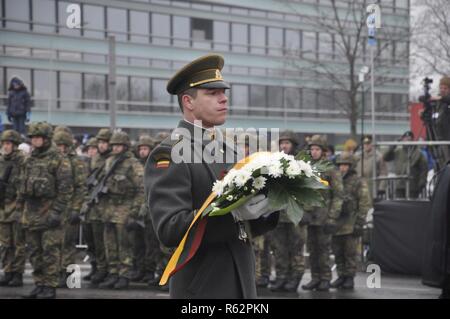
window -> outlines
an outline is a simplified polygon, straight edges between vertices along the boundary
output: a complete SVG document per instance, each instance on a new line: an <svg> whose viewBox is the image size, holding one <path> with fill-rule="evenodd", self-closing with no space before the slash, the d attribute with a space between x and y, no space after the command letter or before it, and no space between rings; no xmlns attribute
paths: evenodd
<svg viewBox="0 0 450 319"><path fill-rule="evenodd" d="M179 47L189 47L190 33L190 19L187 17L173 16L172 19L173 37L174 37L173 41L173 45Z"/></svg>
<svg viewBox="0 0 450 319"><path fill-rule="evenodd" d="M320 59L324 59L331 60L333 56L333 38L331 34L325 33L320 33L319 36L319 43L318 41L319 47L319 57Z"/></svg>
<svg viewBox="0 0 450 319"><path fill-rule="evenodd" d="M303 32L303 43L302 41L303 49L303 57L311 59L315 59L317 50L316 45L317 45L316 34L315 32Z"/></svg>
<svg viewBox="0 0 450 319"><path fill-rule="evenodd" d="M283 54L283 49L282 51L283 45L283 30L279 28L268 28L268 43L269 49L268 51L269 55L273 55L280 56Z"/></svg>
<svg viewBox="0 0 450 319"><path fill-rule="evenodd" d="M251 43L250 51L251 53L260 54L265 54L266 48L266 28L263 26L259 26L251 25L250 28L250 45Z"/></svg>
<svg viewBox="0 0 450 319"><path fill-rule="evenodd" d="M210 49L212 44L207 41L212 41L213 37L213 27L212 20L193 18L191 20L192 31L193 47L203 49Z"/></svg>
<svg viewBox="0 0 450 319"><path fill-rule="evenodd" d="M301 108L301 94L300 89L296 88L285 88L284 101L285 99L285 105L287 109L297 109Z"/></svg>
<svg viewBox="0 0 450 319"><path fill-rule="evenodd" d="M266 98L266 87L261 85L251 85L250 88L250 101L249 105L255 107L265 107L267 99Z"/></svg>
<svg viewBox="0 0 450 319"><path fill-rule="evenodd" d="M157 105L152 107L152 110L158 112L168 112L171 108L168 104L172 103L171 102L171 96L167 93L166 88L167 80L156 79L152 79L152 103Z"/></svg>
<svg viewBox="0 0 450 319"><path fill-rule="evenodd" d="M81 73L61 72L60 71L58 85L59 83L59 98L60 100L58 104L61 109L68 110L72 110L79 109L81 104L82 93L81 82Z"/></svg>
<svg viewBox="0 0 450 319"><path fill-rule="evenodd" d="M228 51L229 49L230 35L230 24L227 22L214 21L213 24L213 36L215 44L214 45L214 49L217 50Z"/></svg>
<svg viewBox="0 0 450 319"><path fill-rule="evenodd" d="M69 5L73 4L69 2L58 1L58 22L59 28L58 26L59 32L60 34L74 36L80 36L81 32L81 28L73 28L73 29L66 27L67 20L68 18L72 13L66 11ZM82 20L81 23L83 23Z"/></svg>
<svg viewBox="0 0 450 319"><path fill-rule="evenodd" d="M19 20L25 22L16 22L6 21L6 28L14 30L29 30L29 25L27 22L30 20L29 15L29 1L5 0L4 4L5 6L5 18L10 19Z"/></svg>
<svg viewBox="0 0 450 319"><path fill-rule="evenodd" d="M287 29L285 32L285 47L288 52L292 55L298 55L301 47L300 44L300 32L296 30L291 30Z"/></svg>
<svg viewBox="0 0 450 319"><path fill-rule="evenodd" d="M317 96L317 109L328 110L336 109L335 108L334 95L332 90L322 90Z"/></svg>
<svg viewBox="0 0 450 319"><path fill-rule="evenodd" d="M0 95L5 95L6 89L6 83L4 77L4 68L0 67ZM0 101L1 103L1 99Z"/></svg>
<svg viewBox="0 0 450 319"><path fill-rule="evenodd" d="M150 103L150 79L148 78L134 77L130 77L130 101L140 101ZM149 106L139 105L133 105L131 110L140 111L149 111Z"/></svg>
<svg viewBox="0 0 450 319"><path fill-rule="evenodd" d="M126 10L111 8L107 8L107 25L108 35L115 35L116 41L127 41L127 14Z"/></svg>
<svg viewBox="0 0 450 319"><path fill-rule="evenodd" d="M92 38L105 38L105 32L101 30L105 30L105 23L104 14L105 12L103 7L88 5L83 5L83 23L86 28L88 28L84 30L84 36ZM88 30L90 29L96 29L94 30Z"/></svg>
<svg viewBox="0 0 450 319"><path fill-rule="evenodd" d="M302 105L304 109L312 110L316 108L317 107L316 94L316 90L307 88L304 88L302 91Z"/></svg>
<svg viewBox="0 0 450 319"><path fill-rule="evenodd" d="M248 52L248 26L245 24L232 23L232 51L237 52Z"/></svg>
<svg viewBox="0 0 450 319"><path fill-rule="evenodd" d="M152 39L152 43L160 45L170 45L170 37L171 33L170 26L170 15L159 14L153 13L151 21Z"/></svg>
<svg viewBox="0 0 450 319"><path fill-rule="evenodd" d="M33 19L32 17L33 22L38 22L49 24L56 24L55 9L55 2L50 0L35 0L31 2L32 4L32 9ZM33 30L38 32L53 33L55 32L55 27L53 26L35 24L32 26Z"/></svg>
<svg viewBox="0 0 450 319"><path fill-rule="evenodd" d="M116 79L116 97L117 101L127 101L128 99L128 92L130 91L128 85L128 77L124 76L117 76Z"/></svg>
<svg viewBox="0 0 450 319"><path fill-rule="evenodd" d="M93 100L106 100L106 76L97 74L84 74L84 90L83 88L84 95L84 99ZM85 107L89 109L107 109L106 104L102 102L97 103L93 103L89 102L90 103L85 103Z"/></svg>
<svg viewBox="0 0 450 319"><path fill-rule="evenodd" d="M130 41L138 43L149 43L149 33L150 29L149 14L145 12L135 11L129 11L130 17Z"/></svg>
<svg viewBox="0 0 450 319"><path fill-rule="evenodd" d="M277 87L271 86L269 87L268 88L268 107L271 108L282 108L283 106L283 88L281 87Z"/></svg>
<svg viewBox="0 0 450 319"><path fill-rule="evenodd" d="M377 95L378 100L377 107L377 112L392 112L392 96L391 94L381 93Z"/></svg>
<svg viewBox="0 0 450 319"><path fill-rule="evenodd" d="M248 87L247 85L233 84L232 83L231 94L231 105L239 107L247 107L249 103L249 96Z"/></svg>
<svg viewBox="0 0 450 319"><path fill-rule="evenodd" d="M32 93L31 72L29 69L25 69L7 68L6 78L7 82L7 88L9 88L10 82L11 79L15 76L17 76L21 78L27 88L31 96Z"/></svg>
<svg viewBox="0 0 450 319"><path fill-rule="evenodd" d="M56 106L56 98L57 94L56 83L56 72L51 71L37 70L33 70L34 86L34 95L33 93L35 99L34 104L35 107L43 108L47 108L54 109Z"/></svg>

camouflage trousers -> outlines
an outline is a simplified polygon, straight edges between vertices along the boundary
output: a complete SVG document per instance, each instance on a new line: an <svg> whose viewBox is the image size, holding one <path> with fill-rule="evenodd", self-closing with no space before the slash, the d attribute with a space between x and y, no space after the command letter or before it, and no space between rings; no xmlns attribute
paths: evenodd
<svg viewBox="0 0 450 319"><path fill-rule="evenodd" d="M23 228L21 224L16 222L12 222L8 223L0 223L0 259L3 269L5 273L15 272L22 273L24 272L26 258L25 241L25 233Z"/></svg>
<svg viewBox="0 0 450 319"><path fill-rule="evenodd" d="M254 238L252 242L252 245L254 249L255 257L255 273L257 279L263 277L269 278L271 270L270 255L270 248L269 241L270 243L270 238L269 234L265 234L265 235Z"/></svg>
<svg viewBox="0 0 450 319"><path fill-rule="evenodd" d="M133 262L133 269L139 272L145 272L145 259L146 249L145 232L145 228L140 228L130 232L130 236L132 248Z"/></svg>
<svg viewBox="0 0 450 319"><path fill-rule="evenodd" d="M306 239L306 226L302 225L296 226L290 222L288 223L279 223L272 233L273 242L273 249L277 279L288 280L295 279L301 277L305 270L305 262L303 252Z"/></svg>
<svg viewBox="0 0 450 319"><path fill-rule="evenodd" d="M77 251L76 246L78 242L79 236L79 230L80 224L72 225L67 223L63 225L63 236L61 254L61 272L66 272L67 266L71 264L76 264L76 257Z"/></svg>
<svg viewBox="0 0 450 319"><path fill-rule="evenodd" d="M111 223L105 223L104 234L106 253L106 257L108 268L108 272L111 274L115 274L130 279L133 259L132 251L131 236L123 224Z"/></svg>
<svg viewBox="0 0 450 319"><path fill-rule="evenodd" d="M160 243L155 234L151 221L146 221L145 234L145 243L146 247L144 265L145 263L145 273L153 273L157 271L161 272L167 263L165 262L168 258L161 249Z"/></svg>
<svg viewBox="0 0 450 319"><path fill-rule="evenodd" d="M104 237L105 235L105 223L98 221L92 221L86 224L88 230L86 233L87 235L88 249L93 257L91 263L96 264L97 270L99 272L107 272L108 270L106 258ZM91 247L89 247L89 242L91 242Z"/></svg>
<svg viewBox="0 0 450 319"><path fill-rule="evenodd" d="M349 235L333 236L332 241L332 249L335 256L335 260L337 268L337 272L339 277L354 277L356 273L357 267L357 253L358 237L353 236L353 234L347 234Z"/></svg>
<svg viewBox="0 0 450 319"><path fill-rule="evenodd" d="M40 286L57 287L60 273L60 263L62 239L63 231L61 227L54 229L26 230L26 240L30 253L30 259L33 270L33 277L35 285Z"/></svg>
<svg viewBox="0 0 450 319"><path fill-rule="evenodd" d="M310 259L311 275L313 280L331 280L332 274L331 275L330 258L330 248L331 236L324 233L323 226L317 226L309 225L307 231L307 247L310 255Z"/></svg>

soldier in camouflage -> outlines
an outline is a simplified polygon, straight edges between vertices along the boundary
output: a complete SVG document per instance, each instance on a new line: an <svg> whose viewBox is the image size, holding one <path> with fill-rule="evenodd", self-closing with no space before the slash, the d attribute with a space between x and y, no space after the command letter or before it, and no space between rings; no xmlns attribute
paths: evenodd
<svg viewBox="0 0 450 319"><path fill-rule="evenodd" d="M112 147L112 156L106 160L105 167L107 193L103 196L106 202L105 219L105 244L108 266L109 278L99 285L100 288L113 289L123 289L128 288L132 267L132 250L130 236L130 231L142 226L138 223L139 217L139 213L144 201L143 190L143 167L130 151L130 141L128 135L124 132L119 131L113 134L110 140L110 144Z"/></svg>
<svg viewBox="0 0 450 319"><path fill-rule="evenodd" d="M362 234L368 210L371 208L371 199L368 186L364 178L359 177L355 169L355 157L351 154L344 151L338 158L336 162L343 177L344 194L344 199L340 215L337 221L337 229L332 238L332 249L334 254L337 267L338 278L330 284L332 288L353 289L354 285L354 277L356 273L357 255L357 245Z"/></svg>
<svg viewBox="0 0 450 319"><path fill-rule="evenodd" d="M307 245L310 255L311 273L312 279L308 284L301 286L305 290L309 290L328 291L330 287L330 281L332 276L331 272L329 256L330 250L331 236L336 229L337 221L342 206L343 196L343 187L341 175L330 162L330 169L322 174L321 178L329 183L329 189L323 191L323 196L325 200L325 206L319 208L305 209L304 222L308 223L307 234ZM315 135L311 138L309 148L313 163L324 159L327 144L325 138L319 135Z"/></svg>
<svg viewBox="0 0 450 319"><path fill-rule="evenodd" d="M86 222L88 244L91 242L90 248L88 248L89 251L94 258L91 259L91 272L83 279L87 280L91 280L91 284L95 286L101 283L106 279L108 274L104 240L104 226L105 222L104 217L104 212L106 209L106 203L104 199L100 198L98 203L89 210L85 218ZM92 178L97 182L101 179L104 172L105 161L111 156L111 149L109 143L112 133L108 128L101 128L96 136L98 152L97 156L91 158L90 170L88 180ZM93 185L87 185L88 189L88 192L92 191Z"/></svg>
<svg viewBox="0 0 450 319"><path fill-rule="evenodd" d="M87 193L86 181L88 170L86 162L79 157L73 148L73 136L67 131L56 128L53 141L62 155L68 158L71 165L74 184L73 187L74 191L67 209L64 213L63 218L63 236L62 241L60 277L59 288L66 287L66 281L69 274L66 269L70 264L74 264L77 251L76 246L78 239L80 223L80 210Z"/></svg>
<svg viewBox="0 0 450 319"><path fill-rule="evenodd" d="M18 150L18 146L21 142L21 138L18 132L11 130L6 130L1 134L2 152L0 156L0 261L2 261L4 276L0 281L0 286L18 287L23 285L22 275L24 271L25 263L25 242L24 231L20 220L21 212L16 205L17 194L20 184L20 175L23 168L25 157L22 152Z"/></svg>
<svg viewBox="0 0 450 319"><path fill-rule="evenodd" d="M68 159L62 156L52 144L53 129L47 122L37 122L30 125L28 135L31 139L33 150L30 157L25 161L17 203L23 210L22 221L26 230L26 240L30 253L30 258L33 269L33 277L36 287L24 298L55 298L59 278L61 241L62 235L62 220L71 198L73 190L72 168Z"/></svg>
<svg viewBox="0 0 450 319"><path fill-rule="evenodd" d="M303 254L303 250L306 240L306 224L295 225L290 222L286 214L280 214L280 216L277 227L273 230L272 234L273 252L275 257L276 277L276 281L271 285L270 290L279 292L283 291L292 292L296 291L303 276L305 268L305 263ZM280 151L290 155L295 155L298 144L297 138L293 132L286 131L282 133L279 139L279 143Z"/></svg>

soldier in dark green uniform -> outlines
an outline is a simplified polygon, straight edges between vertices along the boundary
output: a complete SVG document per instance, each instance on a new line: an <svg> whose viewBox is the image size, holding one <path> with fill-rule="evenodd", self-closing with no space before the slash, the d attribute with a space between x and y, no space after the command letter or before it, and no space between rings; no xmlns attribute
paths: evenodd
<svg viewBox="0 0 450 319"><path fill-rule="evenodd" d="M53 131L51 126L43 121L30 124L28 135L31 139L33 150L30 157L26 159L22 176L22 181L19 193L18 203L23 207L23 220L26 231L26 240L30 253L30 258L33 269L33 277L36 287L24 298L55 298L56 293L55 289L58 285L60 269L62 226L63 214L69 205L73 190L73 181L71 165L68 159L62 156L52 144Z"/></svg>
<svg viewBox="0 0 450 319"><path fill-rule="evenodd" d="M100 198L98 203L89 210L85 218L89 227L92 231L92 239L93 247L88 249L93 252L94 259L90 261L92 266L91 271L84 279L91 280L92 285L96 286L97 285L105 280L108 274L107 269L107 265L105 253L104 234L104 226L105 222L103 212L106 210L104 198ZM87 181L92 180L96 183L101 180L104 173L104 168L106 160L110 155L111 149L109 143L112 134L108 128L101 128L96 136L98 152L98 155L91 159L91 170ZM93 186L88 184L88 192L92 190Z"/></svg>
<svg viewBox="0 0 450 319"><path fill-rule="evenodd" d="M177 96L184 118L172 135L155 148L146 164L145 175L146 198L157 237L165 247L174 247L178 245L195 215L211 192L213 183L235 163L224 163L222 154L229 153L234 156L233 147L224 142L222 132L214 126L224 124L227 113L227 97L224 92L230 86L222 80L221 70L225 61L218 55L207 55L192 62L176 73L168 83L166 91ZM172 298L256 298L254 259L253 249L249 237L259 235L276 225L278 214L271 214L267 198L263 195L258 195L230 214L207 219L202 240L196 253L189 262L170 278L170 294ZM171 154L182 145L186 146L182 153ZM211 151L199 155L204 148Z"/></svg>
<svg viewBox="0 0 450 319"><path fill-rule="evenodd" d="M17 194L20 184L20 177L23 167L25 156L17 149L22 140L19 133L13 130L6 130L1 134L2 152L0 156L0 259L3 263L4 276L0 281L0 286L6 286L15 287L22 286L23 282L22 277L25 266L25 240L24 231L21 222L21 211L16 205Z"/></svg>
<svg viewBox="0 0 450 319"><path fill-rule="evenodd" d="M86 162L81 159L75 152L73 148L73 137L68 131L60 130L56 127L53 141L62 155L68 158L71 164L72 172L74 183L73 187L74 191L67 209L64 214L63 223L63 241L61 255L61 272L59 286L61 288L66 286L67 277L70 275L67 271L67 267L71 264L75 264L77 251L76 248L78 241L80 222L80 210L87 193L86 181L88 170Z"/></svg>
<svg viewBox="0 0 450 319"><path fill-rule="evenodd" d="M371 207L371 199L368 186L364 178L359 177L355 169L355 159L352 154L345 152L338 157L336 162L343 177L344 195L344 199L340 215L337 221L337 229L332 238L332 247L337 267L338 278L330 284L332 288L354 289L354 279L357 268L357 246L362 235L363 229L368 211Z"/></svg>
<svg viewBox="0 0 450 319"><path fill-rule="evenodd" d="M329 189L323 191L323 195L326 202L325 207L306 209L304 219L308 224L307 233L307 247L310 254L310 260L312 280L307 284L302 286L303 289L308 290L328 291L330 287L330 281L332 277L329 258L331 240L331 236L336 229L338 218L341 210L343 199L343 187L341 174L334 167L322 174L321 178L329 183ZM324 159L326 147L326 139L319 135L315 135L311 138L309 147L313 163L320 160Z"/></svg>
<svg viewBox="0 0 450 319"><path fill-rule="evenodd" d="M301 225L295 225L288 219L286 214L281 214L279 222L272 234L272 241L276 272L276 281L269 287L273 291L283 291L294 292L296 291L303 276L305 268L305 263L303 254L303 250L306 240L306 226L303 222ZM298 142L297 138L293 132L287 131L280 134L279 143L280 150L289 155L295 155L298 146Z"/></svg>
<svg viewBox="0 0 450 319"><path fill-rule="evenodd" d="M132 253L131 240L129 231L138 227L139 214L143 201L143 167L130 151L130 141L128 135L124 132L120 131L113 134L110 140L110 144L112 147L112 156L107 159L105 165L105 174L107 174L106 185L107 192L103 197L106 203L106 210L104 211L105 221L105 244L108 267L109 278L99 285L100 288L117 289L124 289L128 287L132 269Z"/></svg>

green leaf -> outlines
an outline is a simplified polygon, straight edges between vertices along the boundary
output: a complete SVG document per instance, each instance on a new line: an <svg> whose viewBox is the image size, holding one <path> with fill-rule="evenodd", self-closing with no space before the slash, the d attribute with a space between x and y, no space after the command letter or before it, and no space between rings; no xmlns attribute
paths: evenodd
<svg viewBox="0 0 450 319"><path fill-rule="evenodd" d="M301 205L291 196L290 196L287 203L287 207L286 212L289 219L294 225L298 225L302 218L303 218L304 212L304 211Z"/></svg>
<svg viewBox="0 0 450 319"><path fill-rule="evenodd" d="M221 216L225 215L236 209L247 202L248 200L254 196L254 194L246 196L245 196L241 198L237 201L229 206L225 207L213 212L212 210L209 214L210 217Z"/></svg>

